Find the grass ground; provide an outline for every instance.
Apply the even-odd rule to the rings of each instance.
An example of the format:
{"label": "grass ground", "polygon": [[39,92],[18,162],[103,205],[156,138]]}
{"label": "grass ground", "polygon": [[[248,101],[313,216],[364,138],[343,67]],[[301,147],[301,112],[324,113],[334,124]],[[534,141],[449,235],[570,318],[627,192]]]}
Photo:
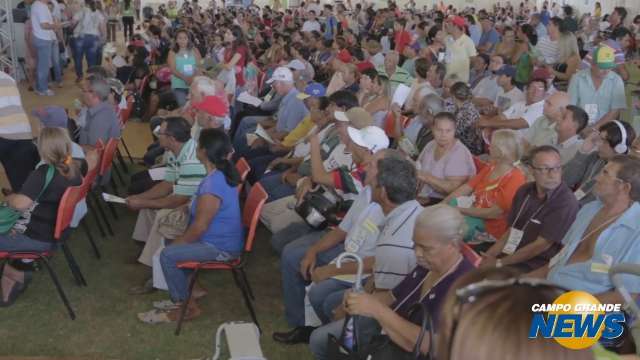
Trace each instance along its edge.
{"label": "grass ground", "polygon": [[[210,293],[200,301],[204,311],[202,318],[185,323],[180,337],[173,336],[174,324],[149,326],[138,321],[136,313],[149,310],[153,301],[168,298],[167,292],[158,291],[152,295],[129,296],[126,289],[143,281],[149,270],[144,265],[128,264],[140,249],[130,237],[135,223],[135,213],[119,207],[120,220],[116,222],[111,218],[117,236],[101,240],[98,231],[93,231],[103,256],[101,260],[95,259],[83,231],[77,231],[72,235],[69,244],[88,282],[88,287],[83,288],[76,286],[62,253],[54,255],[53,265],[77,315],[77,320],[71,321],[45,269],[35,272],[33,281],[21,298],[10,308],[0,308],[0,359],[19,359],[23,357],[85,359],[197,359],[213,355],[215,329],[223,322],[237,320],[250,321],[250,316],[229,272],[202,273],[201,282]],[[261,342],[265,356],[270,359],[300,359],[311,358],[306,346],[283,346],[272,342],[271,332],[287,328],[284,320],[278,259],[270,248],[268,231],[260,228],[254,252],[250,258],[247,273],[257,299],[254,305],[264,333]]]}

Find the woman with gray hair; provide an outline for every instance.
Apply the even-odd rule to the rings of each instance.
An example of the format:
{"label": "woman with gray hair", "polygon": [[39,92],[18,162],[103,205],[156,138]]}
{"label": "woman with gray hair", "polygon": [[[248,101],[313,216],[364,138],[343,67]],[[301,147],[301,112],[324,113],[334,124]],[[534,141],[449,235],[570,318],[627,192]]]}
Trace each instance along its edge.
{"label": "woman with gray hair", "polygon": [[449,91],[450,97],[445,100],[445,111],[453,113],[455,115],[457,123],[456,130],[456,137],[475,155],[481,155],[484,151],[484,144],[480,130],[477,126],[480,116],[479,111],[472,102],[473,95],[470,87],[463,82],[456,82],[451,87]]}
{"label": "woman with gray hair", "polygon": [[500,239],[507,230],[507,218],[516,192],[526,179],[524,174],[517,166],[523,152],[519,135],[515,130],[502,129],[494,132],[492,136],[489,165],[479,170],[478,174],[450,194],[442,201],[457,206],[465,218],[467,229],[465,236],[465,241],[484,242]]}
{"label": "woman with gray hair", "polygon": [[[464,233],[465,221],[461,213],[449,205],[440,204],[423,209],[417,217],[413,234],[414,248],[417,264],[416,268],[392,290],[371,294],[350,292],[346,294],[344,302],[346,310],[349,314],[370,317],[376,320],[384,332],[395,346],[406,352],[413,351],[421,329],[422,317],[420,312],[411,312],[410,309],[417,303],[423,304],[436,327],[432,332],[438,333],[437,324],[445,296],[452,285],[458,278],[472,270],[474,266],[461,254],[459,246]],[[430,339],[426,336],[420,345],[420,354],[427,354],[431,349]]]}

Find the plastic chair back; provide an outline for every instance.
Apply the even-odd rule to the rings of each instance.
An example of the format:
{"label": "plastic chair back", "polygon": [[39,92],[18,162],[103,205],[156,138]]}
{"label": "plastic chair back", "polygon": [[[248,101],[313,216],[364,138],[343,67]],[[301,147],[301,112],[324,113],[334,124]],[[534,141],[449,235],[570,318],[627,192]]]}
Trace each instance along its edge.
{"label": "plastic chair back", "polygon": [[82,186],[75,186],[73,187],[68,187],[62,197],[59,204],[57,213],[56,224],[54,232],[54,238],[57,240],[61,240],[64,231],[69,227],[73,217],[76,206],[82,198],[83,191]]}
{"label": "plastic chair back", "polygon": [[[100,160],[93,167],[88,170],[84,177],[80,186],[82,190],[81,199],[85,199],[87,195],[91,189],[98,175],[99,168],[100,164]],[[99,160],[103,152],[102,148],[97,151],[97,156]]]}
{"label": "plastic chair back", "polygon": [[244,157],[241,157],[236,163],[235,165],[238,172],[240,176],[240,180],[244,183],[251,169],[250,165],[248,163]]}
{"label": "plastic chair back", "polygon": [[260,183],[256,183],[252,188],[246,200],[243,211],[243,223],[248,229],[245,244],[245,252],[251,252],[255,238],[255,235],[261,211],[268,197],[268,195]]}
{"label": "plastic chair back", "polygon": [[112,137],[108,142],[104,149],[103,155],[101,159],[99,174],[101,176],[103,176],[111,169],[113,160],[118,146],[119,140]]}
{"label": "plastic chair back", "polygon": [[460,248],[461,252],[465,258],[469,261],[477,268],[480,264],[482,260],[482,257],[466,243],[462,243]]}
{"label": "plastic chair back", "polygon": [[126,125],[126,124],[130,118],[131,115],[134,107],[134,97],[130,95],[130,96],[127,97],[127,107],[120,112],[120,118],[122,127],[123,129]]}

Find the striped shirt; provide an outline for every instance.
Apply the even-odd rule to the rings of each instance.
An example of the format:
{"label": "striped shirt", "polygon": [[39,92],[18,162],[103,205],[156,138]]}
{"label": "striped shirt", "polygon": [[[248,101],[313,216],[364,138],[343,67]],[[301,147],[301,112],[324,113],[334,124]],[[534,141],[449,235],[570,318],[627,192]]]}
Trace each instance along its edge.
{"label": "striped shirt", "polygon": [[416,219],[423,209],[418,202],[414,200],[410,200],[397,207],[388,214],[385,220],[383,228],[376,244],[374,272],[375,285],[377,289],[392,289],[397,285],[412,271],[416,264],[413,237],[413,233]]}
{"label": "striped shirt", "polygon": [[15,80],[5,72],[0,71],[0,138],[12,140],[29,140],[33,138],[31,126],[28,118],[22,106],[19,92]]}
{"label": "striped shirt", "polygon": [[170,152],[167,161],[167,167],[164,180],[174,184],[173,189],[174,195],[193,196],[197,190],[200,183],[206,175],[206,170],[204,166],[196,157],[196,140],[190,139],[183,145],[177,158]]}
{"label": "striped shirt", "polygon": [[545,38],[540,39],[536,45],[536,49],[541,56],[545,64],[554,64],[559,61],[558,56],[558,42],[552,40],[548,37],[543,37]]}

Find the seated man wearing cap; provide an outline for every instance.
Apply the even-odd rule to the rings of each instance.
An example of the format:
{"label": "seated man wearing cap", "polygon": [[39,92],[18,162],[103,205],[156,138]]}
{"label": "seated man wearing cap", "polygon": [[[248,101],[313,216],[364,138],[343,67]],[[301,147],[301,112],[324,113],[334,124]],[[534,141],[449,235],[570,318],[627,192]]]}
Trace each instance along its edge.
{"label": "seated man wearing cap", "polygon": [[589,126],[586,133],[593,129],[597,129],[602,125],[618,118],[622,109],[626,109],[626,100],[623,80],[616,72],[612,70],[616,67],[614,50],[607,46],[600,46],[594,52],[591,68],[578,71],[572,78],[570,82],[568,92],[570,96],[570,104],[575,105],[585,110],[589,116]]}
{"label": "seated man wearing cap", "polygon": [[[326,171],[330,171],[342,165],[351,166],[352,162],[351,156],[345,153],[341,140],[342,124],[335,121],[334,116],[335,111],[341,111],[354,108],[359,103],[354,95],[345,91],[339,91],[328,97],[328,103],[326,107],[320,106],[316,110],[328,119],[329,124],[323,129],[318,131],[318,136],[321,142],[321,156]],[[262,219],[266,226],[273,232],[280,228],[271,223],[269,214],[274,210],[274,215],[278,215],[282,212],[277,205],[271,203],[279,199],[294,196],[298,180],[311,175],[311,168],[310,147],[307,146],[301,163],[295,165],[288,162],[291,166],[287,169],[281,172],[274,168],[276,164],[269,164],[268,168],[274,170],[261,178],[260,182],[267,191],[269,195],[268,203],[263,210]],[[355,117],[351,125],[358,128],[371,125],[371,116],[362,117]],[[305,141],[308,146],[308,135]],[[319,115],[312,112],[312,116]]]}
{"label": "seated man wearing cap", "polygon": [[[353,279],[346,281],[333,278],[339,275],[353,275],[356,271],[355,263],[351,263],[339,269],[332,263],[339,254],[345,251],[353,252],[365,259],[365,273],[371,273],[376,241],[380,233],[379,227],[383,225],[384,215],[380,205],[372,201],[373,183],[377,173],[377,163],[379,159],[387,158],[387,151],[380,149],[373,151],[352,141],[347,147],[356,157],[365,157],[364,166],[366,172],[365,187],[358,196],[338,227],[328,232],[309,233],[299,237],[283,248],[281,266],[286,318],[292,330],[287,332],[277,332],[273,334],[274,340],[284,343],[293,344],[307,341],[314,328],[305,326],[305,314],[304,307],[305,283],[313,281],[314,308],[323,323],[331,322],[331,311],[341,301],[343,291],[352,286]],[[366,138],[373,137],[376,132],[383,136],[385,132],[374,126],[370,126],[359,130],[349,127],[347,133],[359,142]],[[403,159],[402,155],[392,150],[396,159]]]}
{"label": "seated man wearing cap", "polygon": [[515,79],[516,71],[515,67],[508,65],[504,65],[494,73],[498,76],[497,83],[499,87],[497,92],[495,101],[492,105],[486,106],[481,109],[482,114],[487,115],[494,116],[509,109],[513,105],[520,102],[524,102],[526,99],[524,94],[520,89],[515,86]]}
{"label": "seated man wearing cap", "polygon": [[[298,165],[308,153],[308,142],[304,140],[314,127],[318,126],[318,131],[325,129],[325,126],[330,124],[331,117],[327,116],[325,111],[330,101],[325,96],[325,87],[318,83],[312,83],[308,85],[303,93],[298,94],[298,98],[304,101],[306,106],[310,112],[280,143],[271,145],[270,148],[271,153],[256,157],[248,161],[251,168],[248,179],[252,183],[258,181],[268,169],[272,169],[279,164],[285,165]],[[281,157],[277,154],[287,153]]]}
{"label": "seated man wearing cap", "polygon": [[545,80],[539,79],[533,79],[527,87],[525,102],[519,102],[514,104],[501,114],[494,116],[490,116],[482,115],[477,126],[495,129],[503,128],[520,130],[521,134],[532,125],[537,119],[543,115],[543,109],[547,88],[547,84]]}
{"label": "seated man wearing cap", "polygon": [[[233,142],[236,158],[243,157],[250,158],[262,155],[268,151],[267,142],[276,143],[282,140],[289,132],[293,130],[304,117],[308,115],[308,110],[301,99],[296,98],[299,92],[295,87],[292,71],[285,67],[280,67],[275,70],[272,76],[267,82],[273,86],[277,94],[284,96],[274,117],[250,116],[242,119],[234,136]],[[255,132],[259,124],[268,134],[271,139],[256,139],[250,144],[248,144],[247,134]]]}
{"label": "seated man wearing cap", "polygon": [[[196,153],[196,142],[191,136],[191,126],[188,121],[180,117],[170,117],[163,120],[157,133],[160,145],[169,152],[164,180],[143,193],[127,197],[126,204],[131,210],[140,210],[132,238],[146,243],[138,261],[147,266],[152,267],[152,257],[162,245],[163,235],[159,233],[158,227],[162,220],[172,213],[186,207],[191,197],[196,191],[200,182],[206,176],[206,170],[197,158]],[[130,290],[130,294],[144,294],[153,290],[151,278],[142,286],[135,287]]]}

